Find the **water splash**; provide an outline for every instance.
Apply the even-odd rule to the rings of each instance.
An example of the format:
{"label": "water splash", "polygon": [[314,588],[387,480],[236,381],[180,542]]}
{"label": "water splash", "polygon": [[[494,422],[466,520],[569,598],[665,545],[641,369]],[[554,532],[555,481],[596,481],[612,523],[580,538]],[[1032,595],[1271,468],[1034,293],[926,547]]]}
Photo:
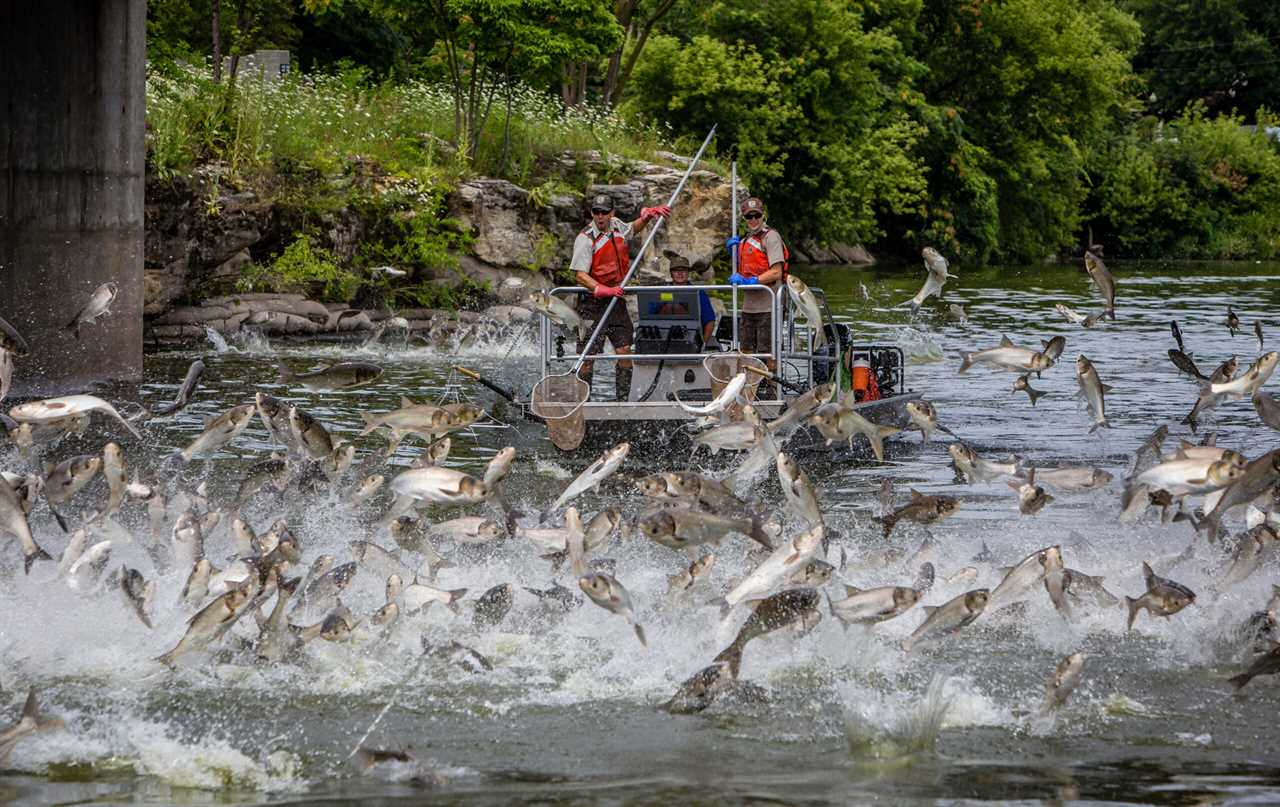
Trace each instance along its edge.
{"label": "water splash", "polygon": [[242,352],[237,348],[231,346],[220,332],[205,324],[204,329],[206,337],[217,353],[221,354]]}
{"label": "water splash", "polygon": [[955,699],[947,690],[951,678],[947,673],[937,672],[932,676],[923,698],[908,706],[902,707],[885,703],[860,703],[859,707],[846,709],[844,730],[850,753],[853,757],[883,761],[899,759],[916,755],[933,753]]}
{"label": "water splash", "polygon": [[897,344],[903,351],[907,364],[917,365],[938,362],[944,360],[944,354],[942,345],[930,332],[909,327],[902,327],[897,332]]}

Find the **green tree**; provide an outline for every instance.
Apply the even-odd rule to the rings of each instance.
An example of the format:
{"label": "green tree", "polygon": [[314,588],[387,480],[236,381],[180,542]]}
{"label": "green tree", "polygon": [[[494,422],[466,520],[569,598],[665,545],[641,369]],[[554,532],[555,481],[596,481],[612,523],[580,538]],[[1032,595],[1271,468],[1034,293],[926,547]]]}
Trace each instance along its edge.
{"label": "green tree", "polygon": [[1107,3],[1072,0],[925,0],[909,46],[929,70],[916,85],[924,96],[915,114],[929,130],[920,150],[929,168],[929,203],[915,227],[904,227],[913,236],[971,260],[1038,260],[1071,243],[1080,226],[1082,205],[1088,190],[1083,169],[1087,152],[1129,106],[1130,69],[1127,55],[1139,36],[1136,22]]}
{"label": "green tree", "polygon": [[[1130,256],[1200,258],[1271,258],[1280,255],[1280,147],[1263,132],[1244,128],[1240,116],[1206,117],[1204,106],[1196,103],[1167,125],[1152,120],[1119,135],[1091,161],[1091,173],[1095,178],[1093,231],[1118,248],[1116,253]],[[1273,121],[1265,109],[1257,114],[1262,125]]]}
{"label": "green tree", "polygon": [[869,242],[881,234],[880,217],[887,212],[904,212],[920,203],[925,187],[923,167],[911,151],[922,129],[891,101],[907,90],[906,77],[915,64],[904,55],[897,39],[888,28],[867,28],[861,10],[841,0],[777,0],[766,5],[734,0],[705,4],[680,17],[680,27],[701,32],[687,39],[667,35],[653,36],[635,68],[623,108],[646,118],[669,121],[679,134],[697,137],[718,122],[719,151],[733,153],[751,190],[769,203],[770,217],[792,240],[802,237]]}
{"label": "green tree", "polygon": [[496,101],[510,101],[513,83],[520,80],[542,90],[559,80],[567,63],[601,59],[622,41],[622,32],[612,16],[594,0],[371,0],[372,6],[396,20],[403,29],[428,32],[435,46],[434,57],[452,91],[455,107],[454,143],[473,159]]}
{"label": "green tree", "polygon": [[1179,115],[1188,104],[1199,100],[1210,115],[1239,110],[1251,121],[1258,106],[1273,104],[1280,93],[1280,4],[1272,0],[1122,0],[1122,5],[1138,19],[1146,36],[1134,59],[1134,67],[1150,89],[1152,110],[1166,119]]}

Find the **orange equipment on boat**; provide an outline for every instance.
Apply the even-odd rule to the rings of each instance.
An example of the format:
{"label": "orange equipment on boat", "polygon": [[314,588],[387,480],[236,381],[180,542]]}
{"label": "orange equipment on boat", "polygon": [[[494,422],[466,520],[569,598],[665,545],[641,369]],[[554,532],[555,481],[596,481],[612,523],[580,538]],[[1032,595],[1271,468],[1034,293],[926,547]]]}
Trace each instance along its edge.
{"label": "orange equipment on boat", "polygon": [[865,354],[855,354],[851,363],[851,388],[854,394],[854,398],[856,403],[879,400],[881,396],[876,376],[870,365],[869,357]]}

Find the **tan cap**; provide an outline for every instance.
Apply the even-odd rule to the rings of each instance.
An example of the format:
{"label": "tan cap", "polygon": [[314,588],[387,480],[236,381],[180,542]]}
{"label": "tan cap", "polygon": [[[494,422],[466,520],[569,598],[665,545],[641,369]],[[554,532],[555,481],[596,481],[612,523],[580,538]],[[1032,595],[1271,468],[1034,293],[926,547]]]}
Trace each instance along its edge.
{"label": "tan cap", "polygon": [[749,212],[758,212],[763,216],[765,212],[763,203],[759,198],[751,197],[742,202],[740,206],[740,212],[744,215]]}
{"label": "tan cap", "polygon": [[691,270],[690,262],[682,256],[677,255],[669,258],[669,271],[673,272],[678,270],[689,271]]}

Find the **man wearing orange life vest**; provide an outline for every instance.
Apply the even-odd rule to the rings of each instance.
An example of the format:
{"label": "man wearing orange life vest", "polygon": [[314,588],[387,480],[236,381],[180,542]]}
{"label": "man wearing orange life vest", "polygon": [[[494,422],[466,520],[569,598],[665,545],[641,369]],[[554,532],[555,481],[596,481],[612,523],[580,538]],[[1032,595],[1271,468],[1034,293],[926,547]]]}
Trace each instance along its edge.
{"label": "man wearing orange life vest", "polygon": [[[590,206],[592,221],[575,239],[570,269],[575,272],[577,282],[591,293],[591,298],[580,298],[577,311],[591,333],[613,297],[623,298],[624,292],[621,286],[630,266],[630,240],[640,235],[651,220],[668,216],[671,210],[665,206],[643,208],[639,218],[629,224],[615,219],[613,200],[607,195],[601,194],[592,198]],[[603,352],[603,342],[606,338],[617,354],[630,354],[633,334],[633,325],[624,301],[620,300],[612,308],[599,340],[590,349],[591,353]],[[628,400],[633,367],[629,360],[620,359],[616,363],[615,389],[618,400]],[[583,362],[580,374],[590,385],[593,362]],[[578,345],[579,353],[586,348],[587,338],[580,338]]]}
{"label": "man wearing orange life vest", "polygon": [[[780,235],[765,223],[763,202],[758,198],[753,197],[741,202],[740,211],[746,223],[747,233],[744,239],[734,235],[725,242],[730,252],[737,251],[737,271],[729,277],[729,282],[734,285],[763,285],[775,292],[784,279],[789,253]],[[738,329],[740,349],[743,353],[768,353],[772,351],[771,317],[772,307],[772,295],[749,292],[741,296]],[[766,400],[776,398],[777,391],[766,381],[759,390],[757,398]],[[771,359],[766,362],[770,370],[776,372],[776,361]]]}

